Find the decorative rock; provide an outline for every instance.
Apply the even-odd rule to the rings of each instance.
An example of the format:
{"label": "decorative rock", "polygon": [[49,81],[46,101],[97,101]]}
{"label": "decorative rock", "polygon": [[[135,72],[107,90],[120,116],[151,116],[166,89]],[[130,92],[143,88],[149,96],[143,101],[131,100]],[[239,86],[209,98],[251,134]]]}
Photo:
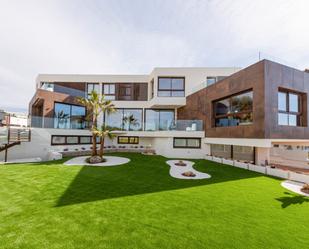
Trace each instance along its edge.
{"label": "decorative rock", "polygon": [[89,163],[92,164],[101,163],[102,162],[102,158],[99,156],[93,156],[89,158]]}
{"label": "decorative rock", "polygon": [[184,166],[188,165],[181,160],[180,160],[176,163],[175,164],[175,165],[180,166]]}
{"label": "decorative rock", "polygon": [[184,176],[189,177],[195,177],[196,176],[192,171],[188,171],[181,174]]}

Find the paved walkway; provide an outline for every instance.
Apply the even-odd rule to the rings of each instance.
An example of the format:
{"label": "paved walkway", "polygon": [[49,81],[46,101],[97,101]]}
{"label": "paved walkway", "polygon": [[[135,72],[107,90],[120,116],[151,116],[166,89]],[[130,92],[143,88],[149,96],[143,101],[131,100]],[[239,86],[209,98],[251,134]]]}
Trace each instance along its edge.
{"label": "paved walkway", "polygon": [[301,189],[302,188],[304,184],[302,183],[297,182],[288,180],[281,182],[281,186],[293,192],[304,196],[308,196],[309,198],[309,194],[302,192]]}
{"label": "paved walkway", "polygon": [[104,159],[106,159],[106,162],[95,164],[90,164],[86,162],[86,159],[90,157],[88,156],[83,156],[81,157],[76,157],[65,162],[64,165],[71,166],[77,165],[96,166],[102,166],[100,167],[109,166],[115,166],[124,164],[129,162],[131,160],[129,159],[124,157],[108,156],[104,156]]}
{"label": "paved walkway", "polygon": [[[169,172],[172,177],[180,179],[206,179],[211,177],[209,174],[203,173],[196,170],[192,167],[194,163],[195,162],[184,160],[182,161],[187,165],[185,166],[178,166],[174,164],[179,162],[179,160],[170,160],[166,162],[170,167],[170,172]],[[182,173],[187,172],[189,171],[193,172],[196,176],[192,177],[183,176]]]}

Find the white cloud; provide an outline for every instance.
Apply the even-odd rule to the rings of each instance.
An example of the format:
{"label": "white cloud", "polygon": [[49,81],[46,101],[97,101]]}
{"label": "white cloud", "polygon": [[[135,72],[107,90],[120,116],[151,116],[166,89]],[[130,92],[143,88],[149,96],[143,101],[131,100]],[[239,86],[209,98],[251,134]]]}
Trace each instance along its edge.
{"label": "white cloud", "polygon": [[136,0],[100,1],[84,1],[80,0],[50,1],[30,0],[26,1],[0,0],[0,106],[26,107],[34,92],[34,79],[38,73],[148,73],[154,66],[245,66],[258,60],[258,51],[262,51],[262,55],[302,69],[309,66],[309,31],[307,33],[309,1],[303,0],[282,0],[265,1],[236,0],[206,1],[192,0],[188,1],[156,0],[150,1]]}

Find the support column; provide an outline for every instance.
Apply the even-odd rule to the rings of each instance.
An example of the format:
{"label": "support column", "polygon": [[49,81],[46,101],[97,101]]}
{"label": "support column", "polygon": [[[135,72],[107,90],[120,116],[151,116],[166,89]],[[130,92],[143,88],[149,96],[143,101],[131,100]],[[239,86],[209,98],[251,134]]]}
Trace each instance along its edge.
{"label": "support column", "polygon": [[270,148],[260,147],[256,147],[255,154],[255,160],[257,165],[264,165],[268,162],[269,165],[270,161]]}

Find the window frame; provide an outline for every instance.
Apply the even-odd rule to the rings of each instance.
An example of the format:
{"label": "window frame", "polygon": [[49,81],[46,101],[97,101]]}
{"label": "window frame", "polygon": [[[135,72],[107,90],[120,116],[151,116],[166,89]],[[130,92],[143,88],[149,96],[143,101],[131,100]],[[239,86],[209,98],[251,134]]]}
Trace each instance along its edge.
{"label": "window frame", "polygon": [[[160,97],[185,97],[185,77],[179,76],[158,76],[157,87],[157,96]],[[168,89],[160,89],[160,79],[170,79],[171,81],[171,87]],[[183,89],[173,89],[172,86],[172,80],[175,79],[182,79],[183,81]],[[168,91],[170,92],[169,96],[159,96],[159,92],[168,92]],[[183,96],[173,96],[173,92],[183,92]]]}
{"label": "window frame", "polygon": [[[122,112],[121,111],[122,118],[125,111],[126,110],[130,110],[137,111],[135,110],[141,111],[141,119],[140,130],[127,130],[130,131],[143,131],[144,129],[144,113],[143,108],[114,108],[118,111],[121,110]],[[106,116],[107,114],[105,113],[107,112],[103,113],[103,121],[105,125],[106,123]],[[121,131],[125,131],[124,127],[125,126],[121,127]]]}
{"label": "window frame", "polygon": [[[89,136],[85,135],[51,135],[51,145],[54,146],[71,145],[91,145],[92,143],[92,137],[90,134]],[[61,137],[65,138],[65,142],[63,143],[54,143],[53,140],[54,137]],[[78,142],[76,143],[68,143],[67,140],[68,137],[76,137],[78,138]],[[90,139],[90,143],[81,143],[81,138],[83,137],[89,137]],[[98,140],[97,143],[98,144],[99,144]]]}
{"label": "window frame", "polygon": [[[173,140],[173,148],[180,149],[201,149],[201,138],[193,137],[174,137]],[[199,145],[198,147],[192,146],[188,146],[188,140],[190,139],[194,139],[199,141]],[[179,146],[175,145],[175,141],[178,139],[185,139],[186,143],[186,146]]]}
{"label": "window frame", "polygon": [[[70,122],[70,128],[59,128],[60,129],[73,129],[74,128],[71,128],[72,126],[72,106],[79,107],[81,107],[85,109],[85,114],[83,118],[84,118],[85,126],[87,127],[83,128],[80,129],[86,129],[89,124],[87,120],[86,119],[86,118],[88,114],[87,112],[88,112],[86,107],[82,105],[73,104],[69,103],[60,102],[56,101],[54,101],[53,111],[53,122],[55,122],[54,120],[57,119],[55,110],[56,104],[69,105],[70,107],[70,114],[69,118],[68,118]],[[53,128],[57,129],[59,129],[54,127],[54,123],[53,124]],[[76,129],[75,127],[74,130],[75,129]]]}
{"label": "window frame", "polygon": [[[152,108],[144,108],[144,125],[143,130],[146,131],[153,131],[151,130],[146,130],[146,126],[147,114],[147,110],[150,110],[159,111],[159,117],[158,122],[160,128],[161,115],[160,114],[161,111],[172,111],[174,113],[173,118],[174,123],[176,120],[176,113],[175,109],[168,109]],[[156,131],[161,131],[160,129],[158,130],[153,130]]]}
{"label": "window frame", "polygon": [[[139,144],[139,137],[137,136],[118,136],[117,139],[117,144]],[[126,143],[124,143],[119,141],[120,139],[121,138],[128,138],[128,142]],[[137,142],[133,141],[135,142],[130,142],[130,138],[133,138],[134,140],[137,139]]]}
{"label": "window frame", "polygon": [[[111,100],[116,100],[116,84],[114,83],[103,83],[102,86],[102,93],[104,96],[108,96],[112,97],[113,95],[113,99],[108,99]],[[110,88],[112,84],[114,87],[114,92],[112,95],[110,92]],[[105,90],[105,86],[108,86],[109,93],[105,93],[104,90]]]}
{"label": "window frame", "polygon": [[[87,83],[86,86],[86,91],[87,89],[86,93],[86,97],[89,98],[89,97],[91,93],[91,92],[95,90],[95,85],[99,85],[97,86],[100,88],[100,83]],[[90,92],[88,91],[89,87],[87,87],[91,85],[92,87],[92,91]],[[99,90],[101,90],[99,88],[97,94],[98,93],[99,95]]]}
{"label": "window frame", "polygon": [[[254,101],[254,92],[252,88],[227,96],[213,101],[212,102],[212,106],[213,116],[212,114],[213,120],[213,127],[220,128],[225,127],[236,127],[234,126],[216,126],[216,121],[217,119],[233,117],[239,115],[252,113],[252,122],[249,124],[243,124],[238,126],[248,126],[253,125],[254,119],[253,120]],[[218,102],[224,100],[228,100],[229,105],[229,109],[232,105],[232,98],[243,94],[249,93],[252,92],[252,109],[250,110],[246,110],[238,112],[232,112],[225,114],[216,115],[217,105]]]}
{"label": "window frame", "polygon": [[[278,119],[278,123],[277,121],[278,126],[285,126],[298,127],[302,127],[303,125],[303,104],[302,102],[303,94],[299,92],[287,89],[281,88],[279,88],[277,94],[277,107],[278,113],[277,117]],[[290,97],[289,99],[290,94],[297,95],[298,97],[298,112],[290,111]],[[284,111],[279,109],[279,93],[284,93],[286,96],[285,103],[286,101],[286,110]],[[280,114],[284,114],[287,115],[287,119],[288,123],[286,125],[284,124],[279,124],[279,116]],[[290,125],[289,119],[289,115],[295,115],[296,117],[296,125]]]}

